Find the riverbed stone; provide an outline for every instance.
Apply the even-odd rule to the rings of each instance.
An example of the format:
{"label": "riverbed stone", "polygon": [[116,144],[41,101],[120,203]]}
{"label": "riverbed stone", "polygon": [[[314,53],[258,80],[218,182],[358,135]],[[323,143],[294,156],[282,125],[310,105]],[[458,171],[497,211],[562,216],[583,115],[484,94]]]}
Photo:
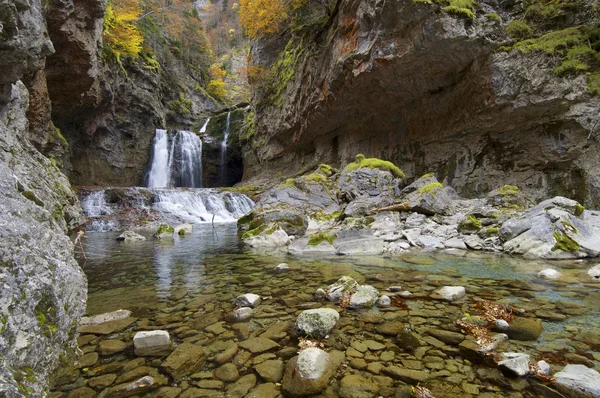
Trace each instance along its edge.
{"label": "riverbed stone", "polygon": [[378,290],[372,286],[368,285],[362,285],[357,288],[356,293],[353,293],[350,299],[349,306],[351,308],[357,309],[362,308],[369,308],[373,307],[378,298],[379,294]]}
{"label": "riverbed stone", "polygon": [[219,365],[221,365],[225,363],[230,361],[236,354],[238,351],[239,347],[237,343],[233,343],[227,348],[222,352],[215,356],[214,362]]}
{"label": "riverbed stone", "polygon": [[596,280],[600,279],[600,264],[598,265],[597,265],[588,270],[588,274],[592,279]]}
{"label": "riverbed stone", "polygon": [[319,309],[304,310],[298,317],[296,321],[295,327],[297,335],[305,335],[316,338],[325,338],[335,326],[339,320],[340,316],[336,310],[329,308],[317,308]]}
{"label": "riverbed stone", "polygon": [[509,338],[522,341],[536,341],[542,333],[543,329],[543,325],[541,321],[535,318],[515,317],[509,324],[508,330],[502,331],[507,334]]}
{"label": "riverbed stone", "polygon": [[445,343],[449,345],[459,345],[465,338],[464,334],[438,329],[428,329],[427,332],[428,334]]}
{"label": "riverbed stone", "polygon": [[502,360],[498,364],[501,370],[512,376],[519,376],[521,377],[527,375],[529,372],[530,362],[530,358],[529,354],[508,352],[506,353],[502,353]]}
{"label": "riverbed stone", "polygon": [[245,398],[276,398],[280,395],[280,391],[276,384],[272,383],[262,383],[257,386],[248,393]]}
{"label": "riverbed stone", "polygon": [[201,368],[205,361],[207,355],[204,349],[197,345],[189,343],[183,343],[176,348],[167,358],[162,364],[161,368],[176,380],[196,372]]}
{"label": "riverbed stone", "polygon": [[171,349],[171,341],[169,333],[163,330],[156,330],[154,331],[147,331],[137,332],[133,339],[134,349],[136,355],[141,356],[161,356],[167,354]]}
{"label": "riverbed stone", "polygon": [[249,374],[242,377],[237,381],[229,386],[227,389],[226,396],[229,398],[241,398],[246,396],[251,389],[255,386],[257,381],[257,377],[253,374]]}
{"label": "riverbed stone", "polygon": [[233,311],[233,317],[235,321],[240,322],[245,321],[249,319],[253,316],[254,312],[252,308],[248,307],[240,307],[242,308],[238,308]]}
{"label": "riverbed stone", "polygon": [[351,292],[358,288],[358,282],[349,276],[343,276],[334,283],[328,286],[326,290],[327,294],[327,298],[331,301],[337,301],[341,299],[345,292]]}
{"label": "riverbed stone", "polygon": [[180,224],[175,227],[174,228],[174,233],[181,236],[182,235],[187,235],[192,233],[193,231],[193,225],[189,223],[183,223],[185,224]]}
{"label": "riverbed stone", "polygon": [[83,368],[89,367],[93,365],[98,362],[99,357],[98,353],[94,352],[92,352],[84,355],[80,357],[78,363],[78,367]]}
{"label": "riverbed stone", "polygon": [[88,382],[88,386],[89,386],[96,389],[103,389],[109,386],[116,380],[117,376],[116,374],[107,374],[99,376],[90,379]]}
{"label": "riverbed stone", "polygon": [[288,363],[282,383],[283,391],[292,396],[306,396],[315,394],[323,390],[329,382],[334,373],[332,362],[328,353],[320,349],[312,347],[301,351],[299,355],[291,359]]}
{"label": "riverbed stone", "polygon": [[417,384],[426,381],[430,376],[428,372],[403,368],[396,365],[382,368],[382,373],[391,377],[402,381],[406,383],[413,384]]}
{"label": "riverbed stone", "polygon": [[235,305],[239,307],[249,307],[254,308],[260,305],[261,301],[262,301],[260,296],[252,293],[248,293],[237,297],[235,301]]}
{"label": "riverbed stone", "polygon": [[254,337],[239,343],[239,346],[255,354],[257,354],[275,349],[281,346],[272,340],[260,337]]}
{"label": "riverbed stone", "polygon": [[126,230],[115,239],[118,241],[143,241],[147,239],[143,236],[133,231],[127,230]]}
{"label": "riverbed stone", "polygon": [[105,340],[101,341],[98,345],[98,351],[101,355],[106,356],[115,354],[123,351],[127,348],[127,344],[124,342],[119,340],[115,340],[111,339],[112,340]]}
{"label": "riverbed stone", "polygon": [[460,299],[465,296],[466,292],[465,288],[461,286],[445,286],[435,292],[443,299],[449,301],[455,301]]}
{"label": "riverbed stone", "polygon": [[594,397],[600,397],[600,373],[595,370],[579,364],[568,364],[559,372],[554,375],[557,384],[565,386],[572,389],[589,393]]}
{"label": "riverbed stone", "polygon": [[154,390],[167,384],[168,380],[165,376],[158,375],[154,377],[150,376],[145,376],[133,382],[120,384],[105,390],[104,396],[112,398],[124,398]]}
{"label": "riverbed stone", "polygon": [[283,376],[284,366],[283,361],[279,360],[268,360],[259,364],[254,367],[259,376],[266,381],[271,382],[279,382]]}
{"label": "riverbed stone", "polygon": [[136,321],[139,318],[133,317],[128,317],[121,319],[113,320],[99,324],[90,324],[81,326],[77,329],[79,333],[85,333],[94,334],[107,335],[122,331]]}
{"label": "riverbed stone", "polygon": [[338,391],[340,398],[371,398],[376,397],[380,387],[369,378],[358,375],[354,375],[350,374],[343,377],[340,382],[340,386]]}
{"label": "riverbed stone", "polygon": [[546,279],[553,280],[560,278],[561,274],[559,271],[553,269],[547,268],[549,269],[545,269],[538,272],[538,277]]}
{"label": "riverbed stone", "polygon": [[239,379],[240,376],[237,368],[234,364],[230,363],[226,363],[221,366],[215,370],[214,375],[219,379],[226,382],[233,382]]}

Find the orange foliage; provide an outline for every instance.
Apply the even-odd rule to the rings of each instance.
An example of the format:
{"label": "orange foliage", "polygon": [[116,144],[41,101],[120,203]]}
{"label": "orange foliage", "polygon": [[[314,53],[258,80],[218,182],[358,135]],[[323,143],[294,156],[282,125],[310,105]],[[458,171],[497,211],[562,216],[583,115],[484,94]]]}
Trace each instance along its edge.
{"label": "orange foliage", "polygon": [[240,0],[239,16],[240,24],[245,30],[248,36],[255,38],[263,34],[275,33],[279,30],[279,26],[286,20],[288,16],[286,8],[283,0]]}
{"label": "orange foliage", "polygon": [[107,5],[105,16],[103,37],[106,44],[113,53],[119,59],[121,55],[127,55],[137,57],[142,49],[143,37],[135,24],[141,13],[141,5],[139,0],[111,0]]}

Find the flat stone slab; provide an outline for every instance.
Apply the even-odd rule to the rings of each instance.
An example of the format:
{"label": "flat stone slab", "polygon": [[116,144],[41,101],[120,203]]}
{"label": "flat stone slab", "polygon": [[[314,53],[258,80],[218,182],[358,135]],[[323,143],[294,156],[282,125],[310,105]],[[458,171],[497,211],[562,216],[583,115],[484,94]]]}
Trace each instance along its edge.
{"label": "flat stone slab", "polygon": [[82,317],[79,324],[80,326],[87,325],[96,325],[104,323],[110,321],[118,320],[127,318],[131,316],[131,311],[121,309],[116,311],[100,314],[89,317]]}
{"label": "flat stone slab", "polygon": [[239,343],[239,346],[250,351],[255,354],[264,352],[273,349],[278,348],[281,346],[270,339],[259,337],[254,337]]}
{"label": "flat stone slab", "polygon": [[176,380],[196,372],[201,368],[205,361],[207,355],[204,349],[197,345],[189,343],[183,343],[175,349],[175,351],[168,356],[161,366],[161,368]]}
{"label": "flat stone slab", "polygon": [[93,324],[81,326],[77,329],[79,333],[84,333],[106,335],[122,331],[136,321],[139,318],[133,317],[128,317],[123,319],[114,320],[99,324]]}
{"label": "flat stone slab", "polygon": [[600,397],[600,373],[595,370],[582,365],[568,364],[562,371],[555,374],[556,382],[557,383],[575,390],[583,391],[589,393],[594,397]]}

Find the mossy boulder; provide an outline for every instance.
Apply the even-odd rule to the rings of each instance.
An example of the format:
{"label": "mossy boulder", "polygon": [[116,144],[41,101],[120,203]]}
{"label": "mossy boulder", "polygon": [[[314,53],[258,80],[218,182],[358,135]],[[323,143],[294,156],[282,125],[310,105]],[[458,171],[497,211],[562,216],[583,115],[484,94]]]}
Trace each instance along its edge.
{"label": "mossy boulder", "polygon": [[396,202],[404,204],[407,210],[427,215],[433,215],[437,214],[446,215],[450,215],[452,211],[452,198],[443,186],[433,174],[426,174],[402,190],[400,197]]}
{"label": "mossy boulder", "polygon": [[500,209],[505,212],[513,213],[513,212],[525,210],[528,206],[530,202],[518,187],[519,186],[506,184],[493,190],[486,195],[486,201],[489,206],[493,206]]}
{"label": "mossy boulder", "polygon": [[458,227],[458,231],[464,234],[469,234],[476,233],[481,230],[482,226],[481,221],[474,216],[469,214],[465,216],[465,218],[459,223]]}
{"label": "mossy boulder", "polygon": [[161,224],[153,236],[158,239],[173,238],[173,235],[175,231],[173,227],[172,227],[167,224]]}

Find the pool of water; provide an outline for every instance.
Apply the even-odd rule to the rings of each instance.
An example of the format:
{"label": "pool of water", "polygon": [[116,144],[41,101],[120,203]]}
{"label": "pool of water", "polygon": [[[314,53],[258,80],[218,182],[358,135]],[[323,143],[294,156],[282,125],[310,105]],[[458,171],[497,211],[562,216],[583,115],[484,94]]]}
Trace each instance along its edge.
{"label": "pool of water", "polygon": [[[547,396],[546,383],[534,377],[518,378],[504,376],[494,366],[472,360],[458,344],[440,341],[433,336],[445,331],[462,333],[455,321],[467,315],[477,315],[474,303],[484,300],[505,304],[520,310],[520,317],[541,319],[544,330],[536,341],[512,340],[497,350],[529,353],[534,361],[545,359],[555,373],[567,363],[580,363],[600,369],[600,357],[598,353],[600,294],[600,284],[586,275],[591,263],[576,261],[553,263],[513,257],[457,251],[413,252],[391,257],[296,257],[280,252],[249,251],[239,246],[235,224],[197,225],[192,234],[167,240],[155,240],[149,234],[143,242],[116,242],[117,233],[88,233],[78,251],[79,261],[88,278],[88,316],[123,309],[131,310],[134,322],[109,334],[88,333],[80,335],[79,342],[84,355],[79,366],[59,374],[52,392],[53,397],[87,393],[111,396],[118,385],[132,382],[145,375],[159,376],[161,386],[137,396],[167,397],[276,396],[281,393],[281,377],[265,376],[260,365],[266,361],[281,370],[298,349],[299,340],[294,334],[293,325],[299,313],[307,308],[332,307],[340,312],[340,321],[328,338],[320,342],[326,350],[344,353],[346,357],[321,396],[348,396],[347,375],[361,376],[370,383],[372,396],[410,396],[410,383],[427,387],[437,397],[471,396],[492,397]],[[135,357],[131,340],[137,331],[167,329],[175,345],[187,342],[202,346],[208,354],[208,360],[191,374],[175,379],[161,370],[162,357]],[[324,288],[346,274],[385,293],[389,286],[399,286],[413,295],[405,298],[394,298],[392,307],[357,311],[315,298],[317,288]],[[279,346],[266,352],[254,353],[236,346],[230,361],[237,367],[238,376],[223,378],[215,358],[228,349],[283,323],[283,332],[272,338]],[[236,296],[247,293],[256,293],[264,299],[250,320],[235,323],[231,317]],[[468,294],[456,303],[437,300],[431,294],[442,286],[464,286]],[[559,270],[563,274],[556,282],[537,278],[538,271],[549,267]],[[414,379],[396,376],[391,368],[415,371]],[[377,349],[358,350],[364,341],[378,341]],[[274,267],[283,262],[290,264],[289,272],[275,273]],[[409,346],[400,332],[416,337],[418,344]],[[120,342],[115,349],[105,349],[108,339]]]}

